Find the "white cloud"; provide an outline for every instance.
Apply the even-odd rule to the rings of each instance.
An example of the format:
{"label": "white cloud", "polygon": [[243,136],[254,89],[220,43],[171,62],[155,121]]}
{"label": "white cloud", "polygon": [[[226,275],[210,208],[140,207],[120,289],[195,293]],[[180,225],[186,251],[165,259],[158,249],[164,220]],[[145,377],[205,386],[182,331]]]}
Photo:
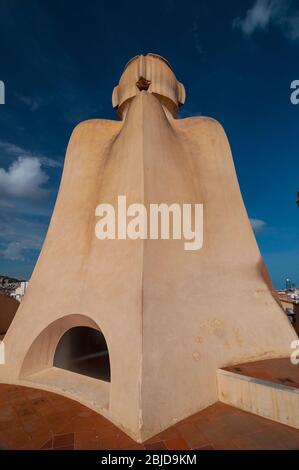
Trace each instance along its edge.
{"label": "white cloud", "polygon": [[255,0],[255,2],[251,8],[247,11],[244,17],[238,17],[233,20],[233,27],[240,28],[245,36],[249,36],[258,30],[266,30],[270,25],[280,29],[283,34],[290,40],[295,40],[299,39],[299,10],[293,7],[291,0]]}
{"label": "white cloud", "polygon": [[1,257],[7,260],[16,261],[25,261],[28,251],[32,250],[39,251],[41,247],[45,234],[46,226],[34,221],[30,221],[25,219],[19,218],[9,219],[11,218],[2,218],[0,221],[0,257]]}
{"label": "white cloud", "polygon": [[9,196],[19,198],[39,198],[45,196],[48,191],[41,186],[47,182],[49,178],[46,173],[42,169],[40,160],[35,157],[18,157],[7,170],[0,168],[0,195],[5,196]]}
{"label": "white cloud", "polygon": [[[14,218],[18,214],[39,215],[48,217],[51,213],[53,208],[53,198],[56,193],[56,187],[43,186],[49,179],[47,168],[59,168],[63,165],[57,160],[36,152],[31,151],[14,144],[0,140],[0,216],[2,211],[10,212]],[[46,199],[42,197],[47,195]]]}
{"label": "white cloud", "polygon": [[0,255],[5,259],[13,261],[24,261],[24,259],[22,245],[20,242],[9,242],[5,249],[0,252]]}
{"label": "white cloud", "polygon": [[56,159],[50,158],[46,156],[39,153],[33,152],[8,142],[0,141],[0,155],[5,158],[10,157],[21,157],[34,158],[38,158],[42,164],[46,166],[55,168],[62,167],[62,163]]}
{"label": "white cloud", "polygon": [[233,23],[235,27],[240,27],[245,35],[250,35],[257,29],[265,29],[269,24],[274,14],[276,9],[275,4],[278,2],[271,0],[256,0],[256,1],[252,8],[248,10],[244,18],[242,20],[240,17],[235,19]]}
{"label": "white cloud", "polygon": [[265,221],[259,219],[251,218],[250,220],[252,227],[255,232],[255,233],[259,233],[263,231],[266,227],[267,225]]}

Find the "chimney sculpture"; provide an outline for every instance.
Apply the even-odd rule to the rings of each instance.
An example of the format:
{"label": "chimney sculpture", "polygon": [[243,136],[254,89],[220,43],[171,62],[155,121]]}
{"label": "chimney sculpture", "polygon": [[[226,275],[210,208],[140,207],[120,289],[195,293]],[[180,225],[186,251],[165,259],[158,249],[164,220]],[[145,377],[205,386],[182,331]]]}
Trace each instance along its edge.
{"label": "chimney sculpture", "polygon": [[[139,442],[218,401],[216,373],[218,368],[240,363],[289,356],[291,342],[297,337],[284,312],[272,295],[271,284],[262,260],[242,199],[227,137],[219,123],[207,117],[176,118],[177,112],[185,100],[184,86],[178,82],[169,63],[157,54],[135,56],[126,66],[111,100],[121,120],[91,120],[80,123],[74,130],[68,146],[59,193],[47,235],[24,299],[4,340],[6,364],[0,366],[0,381],[26,385],[53,391],[75,399],[104,415]],[[126,198],[126,205],[141,204],[148,209],[150,204],[203,205],[203,246],[196,250],[185,250],[185,239],[128,238],[124,233],[115,239],[98,239],[95,228],[103,211],[97,211],[98,204],[110,204],[116,211],[120,195]]]}

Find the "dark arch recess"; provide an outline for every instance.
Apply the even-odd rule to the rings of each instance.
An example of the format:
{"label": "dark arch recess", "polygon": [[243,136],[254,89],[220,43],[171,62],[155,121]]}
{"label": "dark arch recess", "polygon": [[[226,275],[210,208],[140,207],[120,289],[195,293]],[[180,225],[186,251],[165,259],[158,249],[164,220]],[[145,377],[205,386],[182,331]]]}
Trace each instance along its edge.
{"label": "dark arch recess", "polygon": [[71,328],[63,334],[59,341],[55,352],[53,364],[56,367],[68,370],[80,374],[105,381],[110,383],[110,364],[108,348],[105,338],[101,331],[87,326],[77,326]]}

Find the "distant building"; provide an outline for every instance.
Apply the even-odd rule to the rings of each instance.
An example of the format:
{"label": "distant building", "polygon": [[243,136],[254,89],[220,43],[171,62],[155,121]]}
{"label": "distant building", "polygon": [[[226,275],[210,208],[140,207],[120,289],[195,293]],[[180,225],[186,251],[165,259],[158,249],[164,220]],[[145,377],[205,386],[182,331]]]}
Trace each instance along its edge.
{"label": "distant building", "polygon": [[299,289],[294,288],[290,291],[285,290],[281,291],[278,291],[278,298],[283,308],[289,319],[293,325],[298,335],[299,335]]}
{"label": "distant building", "polygon": [[0,293],[14,298],[19,302],[21,302],[25,294],[29,282],[26,280],[21,280],[13,278],[6,276],[0,275]]}
{"label": "distant building", "polygon": [[20,304],[16,299],[11,296],[6,295],[0,293],[0,341],[2,340],[6,333],[10,325],[11,324]]}
{"label": "distant building", "polygon": [[289,310],[293,311],[294,307],[294,305],[298,302],[299,305],[299,301],[298,301],[292,297],[292,296],[280,291],[278,294],[279,299],[285,311]]}

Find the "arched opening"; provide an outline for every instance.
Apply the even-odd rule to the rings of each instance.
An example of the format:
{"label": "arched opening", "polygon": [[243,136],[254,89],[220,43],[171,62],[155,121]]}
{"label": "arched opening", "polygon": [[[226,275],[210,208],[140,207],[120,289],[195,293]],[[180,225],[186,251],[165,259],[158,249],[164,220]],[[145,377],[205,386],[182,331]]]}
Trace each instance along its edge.
{"label": "arched opening", "polygon": [[53,365],[58,368],[68,370],[80,374],[105,381],[110,383],[110,362],[107,344],[104,336],[100,330],[86,326],[77,326],[71,328],[63,334],[57,345],[54,356]]}

